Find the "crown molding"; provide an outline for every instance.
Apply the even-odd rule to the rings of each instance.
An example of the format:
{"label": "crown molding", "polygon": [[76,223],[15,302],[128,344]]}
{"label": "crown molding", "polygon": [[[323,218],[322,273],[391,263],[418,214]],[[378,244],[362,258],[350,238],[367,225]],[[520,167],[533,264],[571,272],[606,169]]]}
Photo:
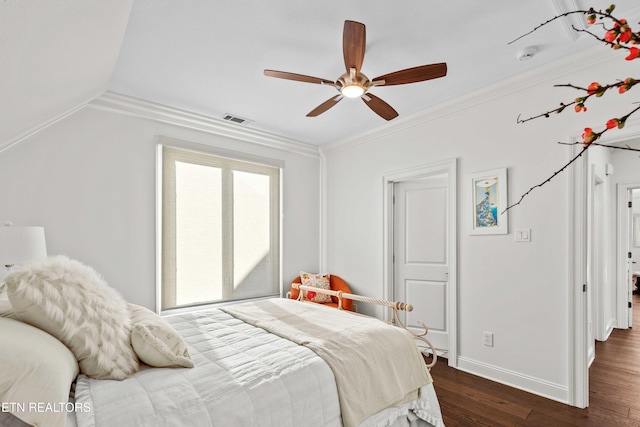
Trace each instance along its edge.
{"label": "crown molding", "polygon": [[599,44],[578,53],[536,68],[511,78],[502,80],[451,100],[406,116],[396,118],[391,122],[345,139],[333,142],[320,146],[320,150],[325,154],[371,142],[377,139],[387,137],[396,133],[470,109],[492,100],[510,96],[526,89],[544,84],[556,84],[558,79],[575,73],[608,65],[613,58],[621,53],[608,49],[603,49]]}
{"label": "crown molding", "polygon": [[[579,37],[579,33],[573,29],[573,27],[582,29],[586,29],[584,17],[580,19],[574,15],[563,16],[560,20],[567,36],[569,40],[575,42]],[[552,0],[552,4],[558,16],[571,11],[575,11],[581,9],[576,0]]]}
{"label": "crown molding", "polygon": [[32,127],[26,131],[14,137],[9,139],[4,143],[0,145],[0,153],[5,151],[25,140],[35,135],[58,122],[74,114],[85,107],[90,100],[79,104],[60,115]]}
{"label": "crown molding", "polygon": [[159,104],[108,91],[89,103],[87,107],[95,109],[123,114],[128,116],[146,119],[161,123],[172,125],[235,139],[306,156],[319,157],[319,150],[318,146],[254,129],[241,127],[235,124],[228,123],[222,120]]}

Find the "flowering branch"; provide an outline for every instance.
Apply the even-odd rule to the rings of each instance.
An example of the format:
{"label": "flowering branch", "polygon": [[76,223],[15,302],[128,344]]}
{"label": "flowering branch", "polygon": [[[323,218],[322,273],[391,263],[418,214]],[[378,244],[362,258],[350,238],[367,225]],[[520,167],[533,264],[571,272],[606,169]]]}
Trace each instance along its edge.
{"label": "flowering branch", "polygon": [[[501,212],[501,214],[505,213],[508,210],[520,204],[524,198],[536,188],[541,187],[566,169],[586,152],[587,149],[592,145],[618,149],[631,151],[640,152],[640,149],[634,148],[627,146],[617,146],[595,142],[585,145],[581,142],[568,143],[558,142],[558,144],[565,145],[574,145],[583,144],[584,146],[580,152],[563,166],[542,182],[532,187],[527,191],[523,194],[517,202],[510,205]],[[607,130],[605,129],[603,132]]]}
{"label": "flowering branch", "polygon": [[556,171],[549,177],[539,184],[532,187],[527,191],[523,194],[522,194],[520,198],[517,202],[510,205],[500,213],[503,214],[510,209],[520,204],[526,196],[530,193],[535,189],[541,187],[545,184],[549,182],[556,176],[562,172],[566,169],[580,157],[581,157],[584,152],[589,148],[586,145],[579,153],[562,167]]}
{"label": "flowering branch", "polygon": [[566,107],[574,106],[575,112],[587,111],[585,104],[588,99],[595,95],[595,96],[599,97],[609,90],[614,88],[618,88],[619,93],[622,94],[640,82],[640,80],[636,80],[632,78],[627,78],[626,80],[603,86],[599,86],[597,82],[592,83],[588,88],[584,88],[570,84],[562,84],[554,85],[554,87],[569,87],[587,92],[586,96],[577,98],[572,102],[566,104],[561,102],[559,107],[541,114],[524,119],[517,118],[517,123],[522,123],[544,117],[549,118],[552,113],[560,114]]}
{"label": "flowering branch", "polygon": [[[616,146],[608,144],[600,143],[592,143],[591,145],[617,149],[631,151],[640,152],[640,148],[634,148],[627,145],[623,146]],[[583,145],[583,143],[582,142],[578,142],[568,143],[558,142],[558,144],[565,145]]]}
{"label": "flowering branch", "polygon": [[[595,24],[598,20],[602,21],[608,19],[614,23],[614,29],[608,30],[604,40],[600,38],[588,30],[578,29],[572,26],[573,29],[578,32],[585,32],[599,40],[609,44],[614,48],[614,42],[617,38],[617,32],[615,28],[622,28],[628,23],[623,19],[618,19],[612,15],[615,5],[612,5],[603,12],[601,10],[597,11],[592,8],[588,10],[576,10],[557,15],[537,26],[530,31],[507,43],[512,44],[533,33],[543,27],[561,18],[576,14],[587,15],[586,22],[590,25]],[[631,42],[637,45],[640,40],[640,35],[631,33],[630,28],[626,28],[623,31],[625,34],[620,42],[623,43]],[[622,45],[615,48],[621,48],[630,49],[629,47]],[[627,29],[630,31],[627,34]]]}
{"label": "flowering branch", "polygon": [[[590,31],[573,27],[574,31],[586,33],[615,50],[625,50],[629,53],[624,59],[628,61],[640,58],[640,32],[633,32],[625,19],[619,19],[612,15],[615,5],[611,5],[604,11],[597,11],[592,8],[588,10],[577,10],[564,13],[556,16],[539,25],[532,30],[509,43],[510,44],[515,42],[560,18],[575,14],[585,14],[587,24],[592,25],[599,21],[606,31],[604,37],[600,37]],[[597,82],[592,82],[587,88],[568,83],[553,86],[572,88],[583,92],[584,96],[577,97],[574,101],[567,103],[561,102],[559,107],[525,119],[517,118],[517,123],[523,123],[540,118],[549,118],[551,114],[560,114],[568,107],[573,106],[574,111],[578,113],[587,111],[586,103],[594,97],[599,98],[613,89],[617,89],[619,94],[623,94],[640,83],[640,79],[630,78],[613,83],[602,85]],[[596,143],[607,131],[615,128],[622,129],[630,116],[640,110],[640,105],[622,117],[613,117],[606,122],[605,128],[598,132],[589,127],[585,128],[582,137],[582,141],[573,144],[584,144],[583,149],[563,166],[541,183],[532,187],[520,197],[519,201],[507,207],[502,213],[521,203],[523,199],[535,189],[541,187],[570,166],[592,145],[596,145],[625,150],[640,151],[632,148]],[[606,27],[605,22],[613,25],[609,28]]]}

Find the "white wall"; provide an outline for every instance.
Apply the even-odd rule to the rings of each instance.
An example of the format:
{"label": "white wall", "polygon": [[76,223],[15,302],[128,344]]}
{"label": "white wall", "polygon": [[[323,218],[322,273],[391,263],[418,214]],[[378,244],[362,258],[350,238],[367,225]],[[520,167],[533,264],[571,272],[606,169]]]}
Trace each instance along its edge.
{"label": "white wall", "polygon": [[317,154],[302,154],[144,119],[88,107],[0,153],[0,187],[2,191],[0,206],[0,221],[12,220],[15,225],[44,225],[49,254],[64,254],[90,265],[105,276],[108,283],[119,291],[128,301],[153,308],[155,304],[155,211],[156,135],[164,135],[197,143],[284,160],[283,185],[284,224],[283,235],[283,282],[288,284],[300,269],[314,271],[319,268],[319,199],[320,160]]}
{"label": "white wall", "polygon": [[[507,81],[415,117],[403,119],[383,129],[323,148],[326,160],[327,264],[329,271],[342,276],[357,293],[383,298],[383,232],[383,196],[382,177],[390,172],[452,158],[458,158],[458,364],[468,370],[563,401],[568,401],[569,361],[569,280],[573,259],[570,255],[569,210],[573,184],[566,172],[532,193],[509,213],[510,235],[469,236],[472,201],[469,175],[476,172],[504,167],[508,167],[509,201],[514,202],[529,188],[543,181],[569,159],[571,149],[556,143],[580,136],[584,127],[603,128],[613,106],[622,114],[631,109],[631,98],[621,99],[617,93],[597,99],[586,113],[565,112],[561,115],[516,125],[518,112],[527,117],[554,108],[562,101],[570,101],[579,94],[574,90],[551,87],[557,83],[590,84],[593,80],[602,82],[625,78],[630,69],[620,57],[612,57],[621,64],[612,67],[607,61],[598,61],[594,55],[609,55],[605,47],[589,52],[516,79]],[[532,228],[532,242],[515,243],[513,229]],[[494,332],[495,347],[482,346],[482,331]]]}

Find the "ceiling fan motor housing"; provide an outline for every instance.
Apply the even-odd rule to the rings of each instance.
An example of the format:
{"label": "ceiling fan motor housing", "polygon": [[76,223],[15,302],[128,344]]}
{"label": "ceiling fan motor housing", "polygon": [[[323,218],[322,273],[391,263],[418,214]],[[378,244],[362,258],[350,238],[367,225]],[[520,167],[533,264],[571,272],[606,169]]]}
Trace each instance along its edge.
{"label": "ceiling fan motor housing", "polygon": [[350,73],[345,73],[338,78],[337,82],[339,86],[338,90],[346,97],[355,98],[360,96],[366,92],[371,87],[371,83],[366,75],[362,73],[356,74],[352,72]]}

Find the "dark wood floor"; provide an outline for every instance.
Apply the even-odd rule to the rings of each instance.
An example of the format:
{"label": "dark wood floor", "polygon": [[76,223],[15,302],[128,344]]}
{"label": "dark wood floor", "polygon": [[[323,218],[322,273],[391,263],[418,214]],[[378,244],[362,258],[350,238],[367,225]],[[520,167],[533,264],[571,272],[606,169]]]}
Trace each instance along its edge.
{"label": "dark wood floor", "polygon": [[446,427],[479,426],[595,426],[602,427],[633,426],[640,427],[640,295],[634,295],[634,328],[627,330],[615,330],[606,342],[596,342],[596,359],[590,369],[590,406],[585,409],[579,409],[468,374],[446,366],[446,361],[439,361],[431,371],[445,421]]}

